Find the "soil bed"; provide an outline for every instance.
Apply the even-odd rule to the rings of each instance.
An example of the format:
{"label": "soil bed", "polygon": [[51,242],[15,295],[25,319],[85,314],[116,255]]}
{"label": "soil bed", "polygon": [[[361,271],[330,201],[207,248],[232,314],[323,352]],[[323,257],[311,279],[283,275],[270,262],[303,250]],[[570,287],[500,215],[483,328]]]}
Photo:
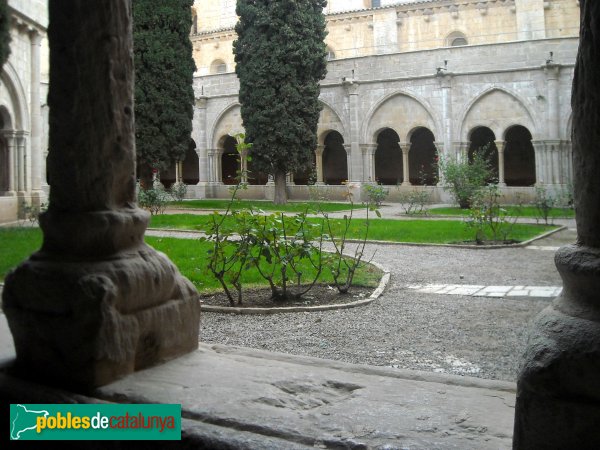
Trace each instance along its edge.
{"label": "soil bed", "polygon": [[[243,294],[244,296],[242,305],[235,304],[234,307],[261,308],[271,308],[294,307],[302,306],[305,307],[352,303],[369,297],[375,288],[371,287],[361,287],[353,286],[347,294],[340,294],[335,286],[326,284],[317,284],[306,294],[300,298],[283,301],[274,301],[271,297],[271,290],[267,288],[244,289]],[[226,307],[230,306],[229,300],[224,292],[220,292],[201,295],[201,303],[205,305]]]}

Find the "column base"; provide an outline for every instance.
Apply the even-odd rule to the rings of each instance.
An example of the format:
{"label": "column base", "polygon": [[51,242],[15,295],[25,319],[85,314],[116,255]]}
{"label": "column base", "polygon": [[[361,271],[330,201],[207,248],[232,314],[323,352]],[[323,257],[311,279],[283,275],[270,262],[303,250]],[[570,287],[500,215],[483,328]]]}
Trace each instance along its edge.
{"label": "column base", "polygon": [[600,357],[600,306],[597,294],[600,290],[600,249],[572,245],[561,248],[556,255],[556,264],[564,283],[563,293],[553,304],[539,314],[529,338],[523,366],[519,376],[516,408],[514,444],[514,449],[547,448],[551,444],[551,448],[596,448],[600,440],[600,429],[597,424],[600,419]]}
{"label": "column base", "polygon": [[[61,251],[54,247],[52,228],[48,223],[48,216],[42,223],[45,235],[44,248],[33,255],[7,276],[3,294],[3,307],[15,344],[17,359],[15,368],[20,376],[44,383],[85,391],[111,382],[134,371],[160,363],[196,349],[198,344],[200,306],[196,289],[165,256],[143,243],[143,229],[141,238],[137,237],[139,224],[135,220],[123,221],[119,225],[107,226],[110,221],[126,217],[125,213],[106,212],[94,214],[83,226],[89,226],[88,233],[105,239],[105,244],[92,238],[86,239],[82,230],[74,230]],[[94,252],[72,251],[78,236],[83,250],[95,244],[104,248]],[[118,243],[121,250],[106,252]],[[106,230],[99,230],[103,224]]]}
{"label": "column base", "polygon": [[412,183],[408,181],[405,181],[401,183],[401,186],[412,186]]}

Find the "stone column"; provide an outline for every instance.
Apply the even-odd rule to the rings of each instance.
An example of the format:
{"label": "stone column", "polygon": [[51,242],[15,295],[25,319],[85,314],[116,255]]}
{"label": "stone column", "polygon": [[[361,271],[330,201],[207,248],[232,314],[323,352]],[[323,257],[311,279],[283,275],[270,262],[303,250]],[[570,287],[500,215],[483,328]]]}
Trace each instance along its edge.
{"label": "stone column", "polygon": [[207,105],[208,98],[205,96],[201,96],[196,98],[194,114],[194,126],[197,130],[197,136],[196,149],[198,156],[198,162],[199,180],[198,185],[205,185],[211,181],[210,176],[210,166],[209,159],[206,127]]}
{"label": "stone column", "polygon": [[179,161],[175,161],[175,182],[178,183],[179,183],[181,178],[181,174],[180,169],[181,171],[181,165],[180,167],[181,162]]}
{"label": "stone column", "polygon": [[412,185],[410,181],[409,154],[411,146],[411,143],[405,143],[399,142],[400,147],[402,152],[403,162],[403,179],[402,186],[410,186]]}
{"label": "stone column", "polygon": [[243,184],[248,184],[248,163],[247,159],[248,155],[248,151],[247,150],[243,150],[240,156],[240,165],[241,177],[240,182]]}
{"label": "stone column", "polygon": [[[357,183],[361,183],[362,173],[362,156],[359,144],[360,128],[361,124],[359,112],[360,112],[359,101],[359,82],[355,79],[346,79],[343,84],[349,99],[350,135],[351,140],[349,145],[344,145],[348,155],[348,180]],[[355,199],[357,202],[361,199]]]}
{"label": "stone column", "polygon": [[315,151],[316,161],[316,165],[317,177],[316,184],[324,184],[323,171],[323,156],[324,146],[322,145],[318,145],[316,150]]}
{"label": "stone column", "polygon": [[42,123],[40,97],[40,48],[42,37],[36,29],[29,33],[31,50],[30,54],[31,64],[30,99],[31,129],[30,145],[31,153],[31,179],[32,203],[39,205],[42,201],[43,193],[41,189],[42,181],[42,176],[41,172],[42,166],[42,154],[41,143]]}
{"label": "stone column", "polygon": [[15,160],[16,162],[15,153],[15,133],[11,131],[4,133],[4,137],[7,143],[8,161],[8,190],[4,195],[11,196],[16,195],[16,176],[15,178],[16,171]]}
{"label": "stone column", "polygon": [[26,181],[26,133],[22,131],[18,131],[16,134],[16,170],[15,172],[17,180],[16,184],[17,186],[17,190],[20,196],[24,196],[27,188]]}
{"label": "stone column", "polygon": [[442,93],[442,99],[443,133],[442,139],[443,145],[443,152],[445,153],[450,150],[452,142],[452,120],[451,97],[452,78],[453,74],[448,72],[444,73],[442,71],[438,76]]}
{"label": "stone column", "polygon": [[563,247],[556,253],[555,262],[563,281],[563,293],[537,317],[530,335],[518,381],[514,441],[514,449],[553,448],[597,448],[600,441],[600,298],[600,179],[600,153],[597,146],[600,141],[600,99],[589,93],[600,92],[600,30],[596,25],[600,19],[600,1],[581,0],[581,33],[572,92],[574,192],[577,229],[577,243]]}
{"label": "stone column", "polygon": [[535,165],[536,181],[535,185],[538,186],[542,185],[544,181],[543,165],[544,155],[544,145],[542,141],[531,141],[534,148]]}
{"label": "stone column", "polygon": [[361,148],[363,159],[363,181],[366,182],[372,183],[376,182],[374,157],[377,146],[377,144],[362,144]]}
{"label": "stone column", "polygon": [[289,186],[295,185],[294,178],[294,174],[295,173],[291,172],[287,174],[286,175],[286,184]]}
{"label": "stone column", "polygon": [[560,106],[559,101],[559,81],[560,65],[556,64],[552,62],[548,62],[544,67],[544,71],[546,76],[548,104],[547,119],[547,138],[551,140],[557,140],[559,137],[559,110]]}
{"label": "stone column", "polygon": [[54,384],[77,390],[87,390],[113,381],[136,370],[156,364],[197,348],[200,312],[197,291],[167,258],[144,243],[144,233],[150,214],[136,207],[133,96],[133,67],[131,2],[124,0],[49,0],[50,84],[50,152],[48,158],[48,180],[51,187],[49,210],[39,218],[44,237],[42,249],[7,276],[3,294],[3,308],[14,339],[17,356],[15,370],[43,384]]}
{"label": "stone column", "polygon": [[[441,154],[446,155],[451,154],[452,146],[446,146],[443,142],[435,141],[433,143],[436,149],[436,156],[438,159]],[[443,186],[444,182],[443,175],[438,166],[437,171],[437,181],[436,185]]]}
{"label": "stone column", "polygon": [[505,160],[504,155],[505,145],[505,141],[499,140],[494,141],[496,146],[498,154],[498,163],[499,173],[498,186],[506,186],[505,179]]}

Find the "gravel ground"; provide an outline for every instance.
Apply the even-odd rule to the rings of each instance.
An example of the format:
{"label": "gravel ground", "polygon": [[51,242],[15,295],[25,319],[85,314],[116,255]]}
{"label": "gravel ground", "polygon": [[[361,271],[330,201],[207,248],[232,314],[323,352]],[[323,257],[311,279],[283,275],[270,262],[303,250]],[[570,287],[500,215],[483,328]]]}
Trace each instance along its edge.
{"label": "gravel ground", "polygon": [[[562,286],[562,282],[553,262],[554,252],[521,248],[496,249],[492,250],[390,245],[372,245],[370,249],[377,250],[375,260],[391,270],[391,281],[383,295],[369,306],[344,310],[262,316],[202,313],[200,341],[257,348],[266,350],[338,360],[347,362],[448,373],[511,381],[516,380],[520,358],[525,346],[527,329],[534,316],[552,301],[548,299],[523,298],[515,299],[426,294],[407,289],[406,285],[424,283],[446,284],[515,285]],[[572,241],[576,236],[571,229],[549,239],[535,242],[540,246]]]}

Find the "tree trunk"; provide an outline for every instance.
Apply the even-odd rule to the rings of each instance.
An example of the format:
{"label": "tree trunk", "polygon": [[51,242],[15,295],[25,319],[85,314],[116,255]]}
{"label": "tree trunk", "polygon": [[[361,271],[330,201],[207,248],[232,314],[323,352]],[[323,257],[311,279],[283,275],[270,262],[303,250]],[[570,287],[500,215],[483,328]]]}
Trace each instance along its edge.
{"label": "tree trunk", "polygon": [[273,203],[277,205],[282,205],[287,204],[286,178],[286,173],[282,171],[279,171],[274,174],[275,190]]}

